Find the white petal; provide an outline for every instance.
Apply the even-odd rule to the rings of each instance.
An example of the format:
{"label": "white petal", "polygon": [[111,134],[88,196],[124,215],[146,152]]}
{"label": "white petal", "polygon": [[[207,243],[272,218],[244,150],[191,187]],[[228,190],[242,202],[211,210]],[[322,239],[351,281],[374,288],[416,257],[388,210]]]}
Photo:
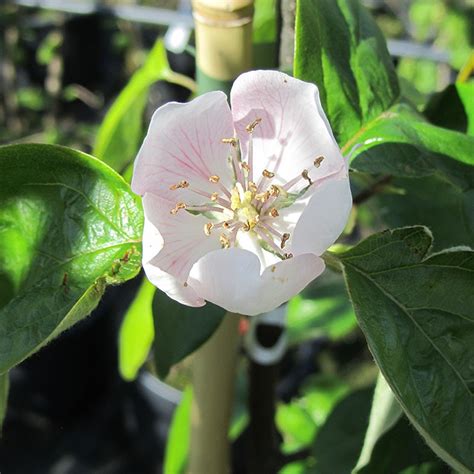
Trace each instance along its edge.
{"label": "white petal", "polygon": [[[226,161],[230,149],[228,144],[221,143],[222,138],[232,137],[234,133],[231,113],[224,93],[216,91],[205,94],[185,104],[172,102],[160,107],[154,114],[147,135],[135,161],[132,188],[138,194],[153,193],[167,199],[196,204],[206,202],[202,197],[186,189],[171,191],[170,186],[184,180],[188,181],[194,188],[210,193],[220,190],[222,186],[229,188],[232,182],[231,169]],[[219,184],[211,184],[208,178],[215,174],[221,179]]]}
{"label": "white petal", "polygon": [[[249,134],[244,128],[257,118],[263,119],[253,132],[255,176],[260,176],[263,168],[273,171],[281,154],[281,162],[278,168],[274,182],[283,184],[298,175],[305,169],[309,170],[310,177],[315,180],[337,172],[344,161],[335,140],[320,102],[319,92],[316,86],[291,77],[278,71],[254,71],[240,75],[234,83],[231,94],[232,113],[237,134],[240,139],[245,157],[248,148]],[[314,159],[324,155],[324,159],[318,169],[314,165]],[[292,192],[299,191],[306,183],[302,180],[299,185],[292,188]]]}
{"label": "white petal", "polygon": [[303,210],[301,216],[297,222],[289,246],[289,251],[296,255],[310,253],[320,255],[335,242],[344,229],[352,207],[352,198],[349,179],[345,170],[341,177],[335,178],[330,178],[314,185],[314,190]]}
{"label": "white petal", "polygon": [[143,237],[143,266],[147,277],[153,285],[163,291],[171,298],[183,304],[191,306],[203,306],[205,303],[204,299],[200,298],[190,286],[185,287],[181,282],[149,262],[156,256],[163,246],[163,238],[150,220],[145,217]]}
{"label": "white petal", "polygon": [[[183,209],[174,215],[170,215],[170,209],[174,206],[171,202],[147,192],[143,198],[143,203],[147,228],[151,228],[151,223],[154,227],[155,235],[150,231],[144,234],[143,240],[144,252],[148,263],[173,276],[184,286],[187,281],[190,270],[194,263],[207,253],[220,248],[218,233],[212,233],[208,237],[204,232],[204,225],[210,221],[200,215],[193,215]],[[154,244],[158,239],[159,234],[160,244]],[[159,251],[152,256],[155,250]]]}
{"label": "white petal", "polygon": [[248,251],[236,248],[213,251],[209,253],[198,261],[193,267],[189,276],[189,282],[199,295],[208,301],[218,305],[231,312],[247,315],[255,315],[270,311],[282,304],[298,293],[324,270],[324,263],[321,258],[311,254],[303,255],[279,262],[267,268],[261,273],[260,261],[256,255]]}

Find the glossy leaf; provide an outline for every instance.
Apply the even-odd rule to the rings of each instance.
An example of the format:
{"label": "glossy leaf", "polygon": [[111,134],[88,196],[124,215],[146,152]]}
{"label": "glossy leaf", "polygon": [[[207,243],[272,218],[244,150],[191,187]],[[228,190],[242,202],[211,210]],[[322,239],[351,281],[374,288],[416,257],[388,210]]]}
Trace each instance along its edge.
{"label": "glossy leaf", "polygon": [[167,61],[166,52],[163,42],[159,40],[150,52],[144,65],[134,73],[129,82],[121,92],[107,113],[99,129],[94,147],[93,154],[104,161],[121,174],[133,160],[138,150],[145,132],[143,117],[150,87],[159,80],[164,80],[192,88],[194,87],[193,82],[189,79],[172,71]]}
{"label": "glossy leaf", "polygon": [[434,95],[424,111],[424,113],[433,124],[455,130],[470,135],[474,135],[474,80],[466,83],[459,82],[454,84],[450,84],[445,90]]}
{"label": "glossy leaf", "polygon": [[0,375],[0,438],[1,436],[2,426],[6,415],[8,401],[9,385],[9,374],[10,373],[6,372]]}
{"label": "glossy leaf", "polygon": [[365,334],[372,353],[385,378],[411,422],[439,457],[462,473],[474,470],[474,439],[471,435],[474,424],[474,317],[472,309],[474,305],[474,252],[468,249],[456,248],[428,256],[432,243],[431,234],[426,228],[420,226],[397,229],[373,235],[339,257],[344,266],[344,271],[348,287],[360,325]]}
{"label": "glossy leaf", "polygon": [[344,283],[341,276],[332,272],[328,271],[312,283],[301,293],[290,300],[287,311],[287,321],[289,344],[295,344],[318,337],[325,337],[335,340],[345,336],[357,327],[355,315],[344,287]]}
{"label": "glossy leaf", "polygon": [[314,445],[313,452],[316,464],[309,472],[313,474],[346,474],[350,473],[356,462],[363,444],[364,437],[368,424],[373,389],[363,389],[352,393],[341,401],[333,410],[319,431]]}
{"label": "glossy leaf", "polygon": [[294,73],[296,77],[315,84],[319,87],[322,103],[338,142],[342,144],[348,140],[364,125],[388,109],[399,97],[399,89],[396,74],[382,34],[371,16],[358,0],[305,0],[297,2]]}
{"label": "glossy leaf", "polygon": [[47,145],[13,145],[0,148],[0,266],[0,281],[4,305],[0,310],[0,374],[23,360],[60,333],[86,316],[95,308],[108,284],[118,284],[136,276],[141,266],[141,237],[143,217],[140,202],[120,176],[103,163],[85,154],[62,147]]}
{"label": "glossy leaf", "polygon": [[191,428],[191,409],[193,393],[190,386],[185,389],[179,406],[175,410],[169,431],[166,447],[163,474],[184,474],[188,463],[189,447]]}
{"label": "glossy leaf", "polygon": [[141,285],[134,299],[126,313],[120,329],[119,340],[119,368],[121,376],[126,380],[130,381],[135,379],[141,366],[145,363],[151,348],[154,337],[154,330],[152,306],[153,299],[155,292],[155,287],[145,278],[143,278]]}
{"label": "glossy leaf", "polygon": [[162,379],[166,377],[172,365],[182,360],[201,346],[216,330],[226,313],[224,309],[209,303],[202,307],[196,308],[183,305],[173,300],[161,291],[157,291],[153,301],[153,311],[155,332],[154,351],[154,356],[158,374]]}
{"label": "glossy leaf", "polygon": [[461,133],[438,127],[430,124],[408,106],[402,104],[394,107],[368,124],[344,146],[344,151],[350,154],[351,160],[351,167],[359,171],[371,173],[383,173],[398,176],[416,177],[437,174],[443,174],[454,183],[464,183],[463,176],[464,168],[458,165],[474,166],[474,156],[472,152],[474,145],[474,138]]}

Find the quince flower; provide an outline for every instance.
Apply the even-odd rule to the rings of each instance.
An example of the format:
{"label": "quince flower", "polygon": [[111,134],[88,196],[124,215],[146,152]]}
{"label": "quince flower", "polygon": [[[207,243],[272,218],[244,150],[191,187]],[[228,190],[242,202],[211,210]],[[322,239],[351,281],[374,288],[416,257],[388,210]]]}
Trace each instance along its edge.
{"label": "quince flower", "polygon": [[204,94],[187,103],[167,103],[154,113],[147,135],[136,159],[131,189],[143,197],[145,220],[143,240],[143,265],[149,280],[173,299],[190,306],[203,306],[207,300],[237,314],[254,315],[270,311],[287,301],[323,272],[325,265],[320,256],[337,238],[345,226],[352,204],[347,165],[336,143],[321,105],[317,87],[276,71],[255,71],[239,75],[232,88],[229,107],[226,95],[218,91]]}

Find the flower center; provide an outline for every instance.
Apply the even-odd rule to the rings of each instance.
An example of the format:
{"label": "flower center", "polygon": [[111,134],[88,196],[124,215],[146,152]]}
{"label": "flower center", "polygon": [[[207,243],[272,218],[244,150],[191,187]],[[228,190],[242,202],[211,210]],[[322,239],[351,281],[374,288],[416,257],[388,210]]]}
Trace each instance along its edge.
{"label": "flower center", "polygon": [[[199,206],[188,206],[183,202],[178,202],[174,208],[169,211],[172,215],[182,210],[202,214],[209,218],[209,222],[204,225],[204,232],[208,237],[214,232],[219,232],[219,239],[223,249],[238,245],[237,233],[252,231],[252,235],[258,240],[261,247],[283,259],[292,257],[292,253],[286,253],[284,249],[290,237],[290,233],[286,232],[282,233],[275,228],[275,223],[281,209],[290,206],[312,183],[308,170],[304,170],[294,178],[280,186],[271,182],[276,177],[281,160],[281,154],[273,165],[272,170],[264,169],[256,184],[254,180],[253,151],[253,133],[256,127],[261,123],[261,119],[257,118],[246,127],[249,137],[247,161],[242,161],[239,144],[237,138],[223,138],[221,142],[229,144],[231,151],[229,160],[234,176],[234,187],[229,191],[221,184],[219,176],[215,175],[209,176],[209,182],[216,187],[216,191],[209,193],[195,188],[185,179],[170,187],[171,191],[187,188],[203,197],[207,202]],[[289,191],[303,180],[307,183],[303,190],[296,194]],[[324,156],[318,156],[314,161],[314,165],[317,169],[324,160]],[[278,228],[284,227],[284,222],[280,219]]]}

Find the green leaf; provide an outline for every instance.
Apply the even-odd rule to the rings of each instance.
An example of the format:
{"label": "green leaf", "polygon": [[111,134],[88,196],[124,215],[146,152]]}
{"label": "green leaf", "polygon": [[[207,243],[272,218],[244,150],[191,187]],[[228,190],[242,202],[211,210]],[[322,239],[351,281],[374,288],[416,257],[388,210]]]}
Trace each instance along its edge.
{"label": "green leaf", "polygon": [[121,376],[127,381],[131,381],[135,379],[139,370],[146,360],[150,351],[154,337],[154,330],[152,306],[153,299],[155,292],[155,287],[145,278],[143,278],[141,285],[134,299],[126,313],[120,329],[119,340],[119,368]]}
{"label": "green leaf", "polygon": [[2,426],[6,415],[8,401],[9,385],[9,374],[10,373],[6,372],[0,375],[0,438],[1,436]]}
{"label": "green leaf", "polygon": [[396,424],[402,415],[402,409],[394,396],[390,388],[381,374],[379,374],[376,386],[370,414],[369,425],[365,436],[364,443],[358,462],[353,472],[356,473],[370,462],[374,447],[378,440]]}
{"label": "green leaf", "polygon": [[326,272],[321,277],[317,279],[298,295],[291,299],[288,304],[287,315],[288,338],[290,344],[297,344],[309,339],[323,336],[335,340],[345,336],[357,327],[355,315],[344,287],[344,282],[341,276],[333,272]]}
{"label": "green leaf", "polygon": [[26,144],[0,147],[0,281],[3,306],[0,310],[0,374],[23,360],[60,333],[90,313],[98,303],[107,285],[121,283],[135,276],[141,267],[141,238],[143,219],[140,202],[120,176],[103,163],[86,154],[59,146]]}
{"label": "green leaf", "polygon": [[253,33],[252,37],[253,41],[254,65],[255,68],[266,69],[278,68],[277,28],[277,9],[276,0],[255,0],[254,9],[254,15],[252,25],[253,29]]}
{"label": "green leaf", "polygon": [[306,81],[315,83],[319,88],[323,107],[326,112],[338,142],[345,143],[365,124],[373,119],[389,108],[399,97],[399,87],[395,71],[382,34],[370,15],[358,0],[301,0],[297,2],[294,75]]}
{"label": "green leaf", "polygon": [[193,81],[179,74],[173,72],[170,68],[167,60],[165,48],[161,40],[158,40],[148,56],[144,65],[134,73],[129,82],[121,92],[107,113],[98,132],[93,154],[104,161],[121,174],[134,159],[144,135],[143,116],[150,86],[159,80],[164,80],[194,89]]}
{"label": "green leaf", "polygon": [[455,130],[470,135],[474,135],[474,80],[466,83],[459,83],[451,84],[444,90],[434,95],[425,109],[424,113],[433,124]]}
{"label": "green leaf", "polygon": [[373,390],[373,388],[355,391],[341,401],[333,410],[319,431],[314,445],[313,454],[317,465],[309,472],[316,474],[349,474],[355,464],[363,444],[364,436],[367,429]]}
{"label": "green leaf", "polygon": [[[474,190],[473,186],[463,189],[454,185],[437,175],[417,179],[405,178],[394,179],[391,184],[402,192],[396,193],[385,193],[377,195],[374,199],[367,203],[375,216],[381,220],[380,228],[391,227],[399,227],[413,225],[425,225],[432,231],[434,238],[434,250],[438,251],[451,246],[466,245],[474,248]],[[474,175],[474,169],[466,167],[465,178]]]}
{"label": "green leaf", "polygon": [[[351,156],[351,167],[356,170],[371,173],[380,173],[391,174],[395,176],[418,177],[436,174],[447,177],[452,183],[465,186],[466,180],[462,177],[466,168],[458,165],[474,166],[474,138],[461,133],[438,127],[428,123],[417,113],[409,107],[403,104],[399,104],[378,117],[363,128],[342,149]],[[467,182],[472,185],[471,176]]]}
{"label": "green leaf", "polygon": [[426,228],[419,226],[386,231],[372,236],[340,256],[348,287],[360,325],[365,334],[372,353],[384,376],[409,419],[438,456],[460,472],[471,472],[474,468],[474,439],[471,435],[474,424],[474,316],[474,252],[468,249],[456,248],[428,256],[432,243],[432,236]]}
{"label": "green leaf", "polygon": [[153,311],[155,332],[154,353],[157,371],[160,378],[165,379],[172,365],[178,363],[197,349],[213,334],[221,322],[227,311],[210,303],[198,308],[183,305],[173,300],[161,291],[157,291],[153,301]]}
{"label": "green leaf", "polygon": [[396,474],[405,468],[423,463],[427,461],[437,461],[437,457],[426,445],[422,439],[410,425],[399,404],[383,376],[379,373],[370,415],[369,423],[360,457],[352,474],[377,474],[382,472],[386,474]]}
{"label": "green leaf", "polygon": [[188,461],[191,425],[192,388],[188,386],[183,393],[183,396],[179,405],[176,409],[170,427],[166,447],[163,474],[184,474]]}

